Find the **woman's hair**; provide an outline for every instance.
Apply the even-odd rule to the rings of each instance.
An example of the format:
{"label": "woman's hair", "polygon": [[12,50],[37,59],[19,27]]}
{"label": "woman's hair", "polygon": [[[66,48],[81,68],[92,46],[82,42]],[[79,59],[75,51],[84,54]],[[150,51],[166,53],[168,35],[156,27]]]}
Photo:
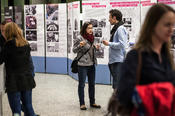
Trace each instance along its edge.
{"label": "woman's hair", "polygon": [[80,33],[81,37],[82,36],[86,34],[86,30],[89,25],[93,25],[92,24],[91,22],[85,22],[82,27]]}
{"label": "woman's hair", "polygon": [[14,39],[15,39],[16,43],[16,46],[19,47],[23,46],[27,44],[28,44],[27,40],[25,40],[23,36],[22,31],[19,26],[15,23],[14,22],[10,22],[6,24],[5,27],[5,37],[7,41]]}
{"label": "woman's hair", "polygon": [[[150,11],[148,11],[143,24],[140,32],[139,38],[134,48],[137,49],[141,50],[142,51],[146,51],[150,52],[152,48],[152,37],[155,31],[154,30],[157,24],[164,14],[168,13],[166,12],[171,12],[175,13],[175,10],[169,6],[161,3],[159,3],[154,5],[148,10]],[[170,52],[170,43],[171,45],[170,41],[165,43],[164,42],[163,48],[168,57],[168,58],[170,61],[172,68],[175,69],[174,65],[173,58]]]}

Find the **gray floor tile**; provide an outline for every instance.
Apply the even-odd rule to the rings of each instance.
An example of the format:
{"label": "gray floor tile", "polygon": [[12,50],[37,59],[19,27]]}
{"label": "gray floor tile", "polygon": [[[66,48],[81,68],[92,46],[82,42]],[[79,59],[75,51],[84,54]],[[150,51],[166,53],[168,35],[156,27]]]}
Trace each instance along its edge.
{"label": "gray floor tile", "polygon": [[[78,82],[70,77],[66,75],[48,74],[37,73],[35,77],[36,83],[37,85],[35,89],[33,89],[33,105],[36,113],[41,115],[42,116],[102,116],[106,113],[107,105],[109,98],[111,95],[113,90],[112,90],[111,86],[107,85],[102,85],[96,84],[96,103],[101,105],[103,107],[100,109],[94,109],[89,107],[88,89],[88,85],[86,85],[85,90],[85,100],[87,108],[88,108],[87,111],[81,111],[79,108],[78,94],[77,91]],[[3,96],[3,116],[11,116],[11,112],[8,103],[6,94],[4,95]]]}

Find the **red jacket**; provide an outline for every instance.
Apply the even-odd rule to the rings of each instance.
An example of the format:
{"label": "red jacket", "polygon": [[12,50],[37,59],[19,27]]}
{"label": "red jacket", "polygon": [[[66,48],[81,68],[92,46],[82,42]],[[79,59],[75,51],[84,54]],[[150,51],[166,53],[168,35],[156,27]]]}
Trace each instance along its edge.
{"label": "red jacket", "polygon": [[[167,82],[163,82],[159,83],[155,83],[147,85],[140,85],[136,86],[137,91],[142,101],[143,107],[144,105],[145,116],[175,116],[175,88],[171,83]],[[136,112],[137,112],[135,108],[130,116],[138,116]]]}

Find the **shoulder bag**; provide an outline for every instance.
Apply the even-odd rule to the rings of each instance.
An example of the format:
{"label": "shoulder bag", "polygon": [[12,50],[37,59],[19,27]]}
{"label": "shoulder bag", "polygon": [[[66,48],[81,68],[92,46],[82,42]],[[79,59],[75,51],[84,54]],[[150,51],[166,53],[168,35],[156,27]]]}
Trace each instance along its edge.
{"label": "shoulder bag", "polygon": [[89,51],[92,45],[91,45],[89,49],[88,50],[83,53],[85,54],[82,54],[78,59],[78,53],[77,55],[72,62],[71,67],[71,72],[74,73],[78,73],[78,62],[82,57],[84,55]]}

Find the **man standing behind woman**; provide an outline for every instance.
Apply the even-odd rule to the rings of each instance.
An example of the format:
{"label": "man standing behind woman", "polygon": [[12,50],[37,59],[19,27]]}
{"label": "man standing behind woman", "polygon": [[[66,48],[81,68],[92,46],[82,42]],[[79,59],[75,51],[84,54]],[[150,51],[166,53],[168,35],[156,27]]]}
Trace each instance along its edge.
{"label": "man standing behind woman", "polygon": [[78,80],[79,78],[78,93],[79,97],[80,107],[81,110],[85,110],[87,109],[85,105],[84,96],[84,90],[86,78],[86,76],[88,76],[89,94],[90,103],[90,107],[97,108],[101,108],[101,106],[96,104],[95,101],[95,66],[97,63],[95,52],[99,47],[98,45],[94,45],[93,27],[93,25],[89,22],[85,22],[82,27],[81,29],[80,36],[76,41],[73,46],[73,52],[76,53],[78,58],[81,56],[82,56],[78,62]]}
{"label": "man standing behind woman", "polygon": [[103,43],[104,45],[109,46],[109,64],[108,64],[110,72],[113,78],[113,84],[112,86],[114,90],[116,90],[118,85],[119,78],[120,66],[124,59],[126,54],[126,50],[128,41],[128,33],[125,27],[123,26],[124,22],[122,20],[122,14],[119,10],[115,9],[113,9],[109,11],[109,21],[111,25],[114,25],[110,33],[111,33],[110,41],[104,40]]}
{"label": "man standing behind woman", "polygon": [[33,77],[34,75],[34,69],[33,64],[30,53],[31,49],[28,42],[25,40],[22,34],[22,30],[18,27],[18,25],[13,22],[8,22],[10,23],[5,24],[4,32],[3,33],[4,37],[6,40],[5,44],[1,52],[0,57],[0,63],[1,65],[4,61],[5,62],[6,74],[6,80],[5,85],[9,103],[12,111],[13,115],[17,115],[21,116],[21,106],[22,108],[21,101],[23,105],[23,106],[25,110],[24,115],[27,116],[37,116],[39,115],[35,115],[32,104],[32,90],[36,85],[35,86],[35,81]]}

